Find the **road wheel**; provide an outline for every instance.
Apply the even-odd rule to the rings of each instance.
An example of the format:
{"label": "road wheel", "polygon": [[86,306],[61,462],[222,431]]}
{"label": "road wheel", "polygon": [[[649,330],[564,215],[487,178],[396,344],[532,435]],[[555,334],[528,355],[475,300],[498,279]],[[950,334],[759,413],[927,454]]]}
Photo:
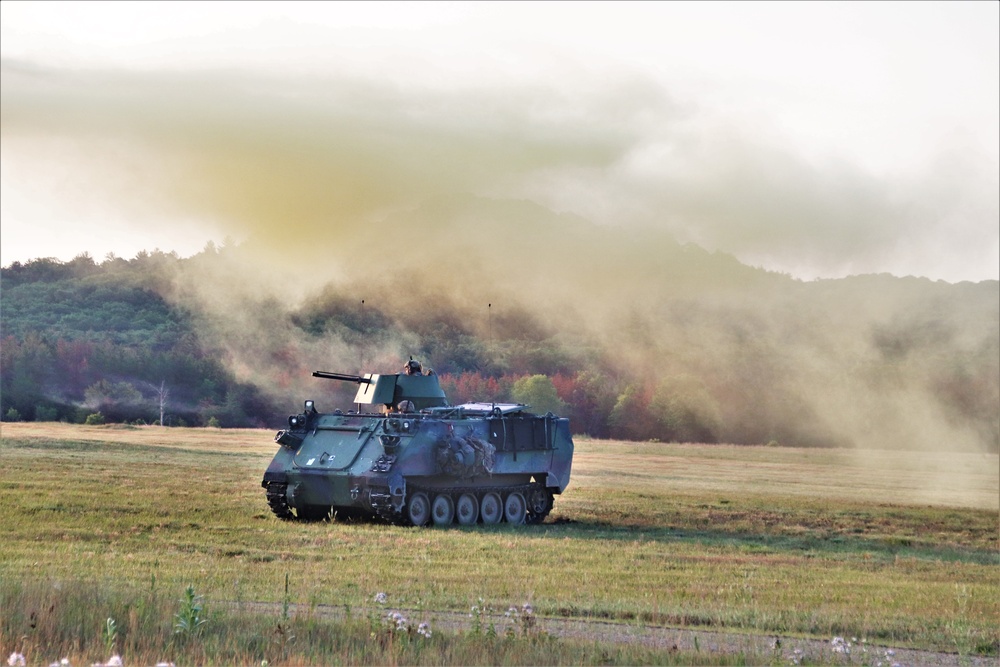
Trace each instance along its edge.
{"label": "road wheel", "polygon": [[494,492],[488,492],[483,497],[480,504],[480,514],[484,524],[495,524],[501,521],[503,514],[503,504],[499,495]]}
{"label": "road wheel", "polygon": [[531,524],[536,524],[541,523],[551,510],[553,505],[553,494],[548,489],[540,487],[535,487],[530,490],[527,495],[527,508],[526,523]]}
{"label": "road wheel", "polygon": [[461,525],[470,525],[475,524],[479,516],[479,505],[474,495],[470,493],[465,493],[460,496],[456,503],[456,512],[457,522]]}
{"label": "road wheel", "polygon": [[504,505],[504,515],[507,522],[516,525],[524,523],[526,512],[526,503],[523,495],[518,492],[513,492],[507,498]]}
{"label": "road wheel", "polygon": [[427,524],[431,516],[431,508],[429,499],[425,493],[419,492],[412,495],[407,505],[407,517],[412,524],[419,527]]}
{"label": "road wheel", "polygon": [[431,510],[432,518],[435,525],[442,526],[450,525],[453,521],[455,516],[455,508],[454,503],[448,494],[439,494],[434,499]]}

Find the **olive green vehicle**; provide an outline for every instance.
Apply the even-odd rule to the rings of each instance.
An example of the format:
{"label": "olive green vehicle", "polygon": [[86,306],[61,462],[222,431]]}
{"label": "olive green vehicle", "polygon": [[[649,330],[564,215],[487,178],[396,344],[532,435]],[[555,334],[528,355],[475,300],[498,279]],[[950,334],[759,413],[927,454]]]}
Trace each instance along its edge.
{"label": "olive green vehicle", "polygon": [[541,523],[551,510],[554,496],[563,492],[569,483],[573,449],[568,419],[549,414],[536,415],[524,404],[474,403],[450,406],[434,372],[423,373],[418,362],[411,360],[400,374],[355,376],[317,371],[314,376],[359,384],[354,411],[318,412],[312,400],[306,400],[303,413],[288,417],[288,428],[274,436],[280,447],[262,478],[267,500],[274,514],[280,519],[296,520],[379,518],[393,523],[418,526],[460,524]]}

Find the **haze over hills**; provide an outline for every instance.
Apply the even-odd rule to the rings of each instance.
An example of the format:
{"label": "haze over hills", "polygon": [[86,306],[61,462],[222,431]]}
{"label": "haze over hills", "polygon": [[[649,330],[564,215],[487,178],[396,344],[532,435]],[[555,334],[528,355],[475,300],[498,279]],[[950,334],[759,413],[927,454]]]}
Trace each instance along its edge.
{"label": "haze over hills", "polygon": [[[3,415],[76,417],[99,404],[98,382],[105,381],[105,405],[132,403],[122,416],[148,415],[163,381],[173,386],[174,411],[190,423],[205,423],[214,415],[226,425],[258,424],[274,427],[306,397],[340,403],[344,389],[310,378],[311,370],[394,372],[410,354],[441,374],[454,402],[468,398],[509,399],[514,379],[540,373],[551,379],[577,431],[619,438],[873,448],[997,450],[1000,437],[1000,285],[995,281],[952,284],[878,274],[808,282],[742,264],[729,255],[678,242],[662,230],[601,225],[527,201],[441,194],[360,225],[260,226],[245,243],[211,247],[187,260],[157,252],[96,263],[84,256],[67,263],[36,261],[2,269]],[[115,400],[113,388],[128,384],[141,396]],[[74,345],[92,346],[83,361],[66,351]],[[462,395],[487,389],[499,396]]]}

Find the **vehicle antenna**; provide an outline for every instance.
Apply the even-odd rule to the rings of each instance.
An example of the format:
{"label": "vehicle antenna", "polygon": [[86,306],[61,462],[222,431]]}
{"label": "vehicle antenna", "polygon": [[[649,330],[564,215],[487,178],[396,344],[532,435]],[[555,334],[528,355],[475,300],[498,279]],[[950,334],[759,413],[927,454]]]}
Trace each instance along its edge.
{"label": "vehicle antenna", "polygon": [[365,300],[361,298],[361,307],[360,330],[361,334],[360,357],[360,371],[364,373],[365,363],[364,357],[366,343],[365,320]]}
{"label": "vehicle antenna", "polygon": [[[492,312],[491,308],[492,304],[488,302],[488,352],[495,367],[495,354],[493,349],[492,336]],[[495,407],[496,397],[495,395],[490,399]]]}

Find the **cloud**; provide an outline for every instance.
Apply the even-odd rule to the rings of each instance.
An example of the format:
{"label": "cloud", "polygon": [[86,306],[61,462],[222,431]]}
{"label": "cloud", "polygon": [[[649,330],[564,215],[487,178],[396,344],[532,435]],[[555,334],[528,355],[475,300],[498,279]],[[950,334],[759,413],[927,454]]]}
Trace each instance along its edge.
{"label": "cloud", "polygon": [[318,238],[353,248],[369,225],[438,197],[461,194],[525,199],[611,227],[665,229],[680,239],[734,254],[743,261],[807,277],[886,271],[960,279],[996,278],[1000,261],[998,170],[987,156],[960,142],[929,164],[906,173],[872,174],[842,159],[817,160],[755,128],[671,97],[650,81],[634,75],[598,88],[474,85],[455,90],[408,87],[357,78],[252,74],[243,71],[149,72],[54,70],[6,60],[3,64],[2,128],[6,170],[15,181],[49,182],[68,208],[118,209],[138,227],[174,220],[200,222],[219,234],[252,239],[272,252],[301,253],[304,238]]}

